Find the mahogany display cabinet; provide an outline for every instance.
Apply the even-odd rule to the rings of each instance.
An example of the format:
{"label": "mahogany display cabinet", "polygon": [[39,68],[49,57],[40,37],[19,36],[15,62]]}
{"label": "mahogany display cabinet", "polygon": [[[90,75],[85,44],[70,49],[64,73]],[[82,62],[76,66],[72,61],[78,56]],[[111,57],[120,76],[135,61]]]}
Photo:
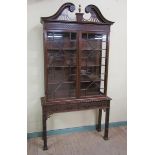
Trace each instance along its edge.
{"label": "mahogany display cabinet", "polygon": [[105,123],[104,134],[103,138],[107,141],[108,137],[109,120],[110,102],[111,98],[107,96],[108,65],[109,57],[109,40],[110,26],[114,23],[103,17],[103,16],[98,8],[94,5],[88,5],[85,9],[86,14],[90,15],[89,19],[84,18],[84,13],[81,13],[81,6],[79,5],[78,13],[73,13],[75,10],[75,5],[71,3],[64,3],[54,15],[47,17],[41,17],[41,22],[43,25],[43,34],[44,56],[44,62],[45,96],[41,98],[42,112],[43,134],[43,138],[44,144],[43,149],[46,150],[48,149],[47,144],[47,139],[46,122],[49,117],[54,113],[75,111],[84,110],[95,109],[99,109],[97,131],[101,131],[101,126],[102,108],[105,112]]}

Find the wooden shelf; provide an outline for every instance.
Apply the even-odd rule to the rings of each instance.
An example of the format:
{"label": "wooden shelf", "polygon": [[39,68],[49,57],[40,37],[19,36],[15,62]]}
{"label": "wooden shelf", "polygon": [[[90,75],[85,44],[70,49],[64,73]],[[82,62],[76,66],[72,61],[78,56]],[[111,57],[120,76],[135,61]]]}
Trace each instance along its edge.
{"label": "wooden shelf", "polygon": [[107,49],[83,49],[80,51],[100,51],[105,50]]}
{"label": "wooden shelf", "polygon": [[[78,66],[49,66],[46,68],[71,68],[69,67],[76,68],[80,66]],[[103,65],[88,65],[82,66],[80,67],[85,67],[89,68],[90,67],[98,67],[105,66],[105,64]]]}
{"label": "wooden shelf", "polygon": [[96,82],[100,82],[105,80],[100,80],[88,81],[90,80],[86,81],[83,81],[85,80],[79,82],[83,83]]}
{"label": "wooden shelf", "polygon": [[106,41],[102,41],[102,39],[83,39],[82,37],[82,41],[85,42],[92,42],[90,41],[97,42],[108,42]]}
{"label": "wooden shelf", "polygon": [[63,84],[72,84],[76,82],[74,81],[55,81],[51,82],[48,82],[49,85],[55,84],[59,84],[61,82]]}
{"label": "wooden shelf", "polygon": [[47,49],[48,52],[57,51],[63,50],[64,51],[76,51],[78,49],[74,48],[73,49],[69,48],[50,48],[52,49]]}
{"label": "wooden shelf", "polygon": [[73,67],[71,68],[76,68],[78,66],[48,66],[48,68],[68,68]]}
{"label": "wooden shelf", "polygon": [[106,66],[104,65],[86,65],[84,66],[80,66],[83,67],[88,67],[86,68],[91,67],[97,67]]}
{"label": "wooden shelf", "polygon": [[77,41],[78,40],[73,40],[69,39],[65,40],[61,39],[60,40],[56,39],[52,40],[53,39],[47,39],[47,42],[54,43],[59,43],[57,42],[64,43],[69,43],[73,42],[76,43]]}

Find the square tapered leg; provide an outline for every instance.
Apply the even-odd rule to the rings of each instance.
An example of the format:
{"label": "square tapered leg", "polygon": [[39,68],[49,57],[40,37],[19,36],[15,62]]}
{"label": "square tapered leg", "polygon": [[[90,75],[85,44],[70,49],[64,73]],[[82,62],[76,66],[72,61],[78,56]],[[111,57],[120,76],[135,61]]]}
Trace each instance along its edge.
{"label": "square tapered leg", "polygon": [[108,140],[109,124],[109,117],[110,107],[108,108],[106,108],[105,120],[105,124],[104,137],[103,136],[104,140]]}
{"label": "square tapered leg", "polygon": [[43,150],[48,150],[47,143],[47,134],[46,127],[46,123],[47,117],[46,119],[46,114],[43,114],[43,141],[44,143]]}
{"label": "square tapered leg", "polygon": [[101,130],[101,123],[102,113],[102,109],[99,109],[98,120],[97,128],[96,128],[99,133]]}

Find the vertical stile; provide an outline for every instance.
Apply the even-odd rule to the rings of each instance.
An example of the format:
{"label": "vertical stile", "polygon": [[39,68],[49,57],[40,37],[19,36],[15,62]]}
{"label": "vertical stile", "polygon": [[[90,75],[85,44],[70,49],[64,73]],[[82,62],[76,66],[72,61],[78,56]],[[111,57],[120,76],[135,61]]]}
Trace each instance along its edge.
{"label": "vertical stile", "polygon": [[108,74],[108,70],[109,56],[109,32],[106,36],[106,49],[105,62],[105,71],[104,84],[104,95],[107,95],[107,88]]}
{"label": "vertical stile", "polygon": [[80,50],[81,44],[80,46],[80,41],[81,33],[79,32],[77,32],[77,60],[76,58],[77,66],[77,70],[76,74],[77,72],[76,83],[76,97],[79,98],[80,96],[80,61],[81,63],[80,55],[81,51]]}

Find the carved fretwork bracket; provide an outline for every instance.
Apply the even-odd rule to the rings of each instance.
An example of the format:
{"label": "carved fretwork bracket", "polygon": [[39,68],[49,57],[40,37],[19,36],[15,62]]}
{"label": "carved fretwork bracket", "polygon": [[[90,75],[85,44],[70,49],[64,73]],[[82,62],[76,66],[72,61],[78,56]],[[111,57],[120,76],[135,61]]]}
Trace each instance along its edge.
{"label": "carved fretwork bracket", "polygon": [[47,119],[51,117],[53,113],[53,112],[48,111],[47,114]]}
{"label": "carved fretwork bracket", "polygon": [[[46,120],[51,117],[51,115],[54,113],[52,112],[47,110],[43,110],[43,118]],[[42,108],[44,109],[44,105]]]}

